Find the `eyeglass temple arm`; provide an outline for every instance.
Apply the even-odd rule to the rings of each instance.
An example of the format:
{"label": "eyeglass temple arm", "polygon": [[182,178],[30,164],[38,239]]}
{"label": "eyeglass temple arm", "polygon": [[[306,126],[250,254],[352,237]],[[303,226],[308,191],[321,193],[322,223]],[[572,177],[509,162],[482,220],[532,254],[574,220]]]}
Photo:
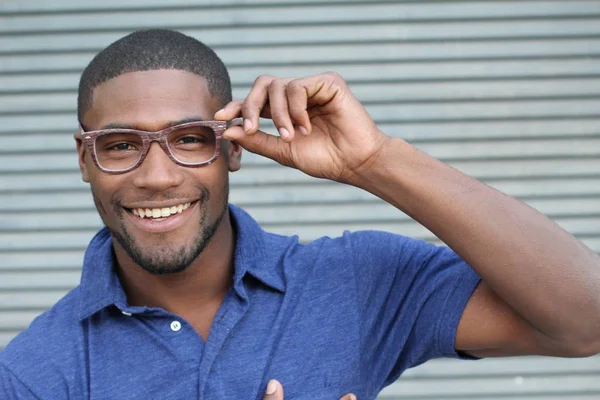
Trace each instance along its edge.
{"label": "eyeglass temple arm", "polygon": [[78,129],[74,134],[74,138],[78,140],[83,138],[82,137],[83,133],[85,132],[81,124],[78,124]]}
{"label": "eyeglass temple arm", "polygon": [[243,126],[243,118],[239,117],[226,122],[227,123],[227,128],[231,127],[232,126]]}

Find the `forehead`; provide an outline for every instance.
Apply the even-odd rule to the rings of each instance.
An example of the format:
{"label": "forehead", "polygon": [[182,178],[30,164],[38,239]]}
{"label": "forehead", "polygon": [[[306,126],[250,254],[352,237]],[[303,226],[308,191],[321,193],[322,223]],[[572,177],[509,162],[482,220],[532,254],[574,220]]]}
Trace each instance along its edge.
{"label": "forehead", "polygon": [[94,130],[104,125],[118,123],[136,126],[140,129],[157,130],[166,123],[194,116],[210,120],[219,107],[218,101],[211,95],[205,78],[187,71],[175,70],[155,70],[147,71],[128,72],[99,85],[93,90],[91,107],[84,115],[85,124]]}

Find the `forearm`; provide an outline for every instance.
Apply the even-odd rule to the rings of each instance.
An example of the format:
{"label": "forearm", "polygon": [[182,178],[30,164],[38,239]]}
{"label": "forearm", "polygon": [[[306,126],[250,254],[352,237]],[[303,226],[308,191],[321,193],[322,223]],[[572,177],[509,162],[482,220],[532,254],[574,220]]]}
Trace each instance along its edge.
{"label": "forearm", "polygon": [[374,194],[403,211],[422,224],[447,244],[476,270],[489,287],[531,324],[549,337],[559,340],[592,340],[600,336],[600,257],[542,214],[523,203],[497,191],[432,158],[399,139],[392,139],[379,156],[366,166],[352,183]]}

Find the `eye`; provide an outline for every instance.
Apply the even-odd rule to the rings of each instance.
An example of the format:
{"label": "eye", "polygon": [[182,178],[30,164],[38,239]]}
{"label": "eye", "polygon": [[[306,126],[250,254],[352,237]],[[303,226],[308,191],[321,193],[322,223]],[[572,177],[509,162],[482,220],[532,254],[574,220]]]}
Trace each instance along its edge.
{"label": "eye", "polygon": [[187,135],[189,136],[180,137],[177,143],[180,144],[188,144],[205,143],[207,142],[207,138],[205,136],[201,135]]}
{"label": "eye", "polygon": [[135,152],[139,152],[142,147],[143,143],[141,139],[138,135],[118,132],[110,133],[99,136],[96,140],[96,145],[97,151],[102,152],[115,154],[120,153]]}
{"label": "eye", "polygon": [[110,151],[128,151],[136,150],[136,146],[130,143],[122,142],[120,143],[116,143],[105,147],[105,150]]}

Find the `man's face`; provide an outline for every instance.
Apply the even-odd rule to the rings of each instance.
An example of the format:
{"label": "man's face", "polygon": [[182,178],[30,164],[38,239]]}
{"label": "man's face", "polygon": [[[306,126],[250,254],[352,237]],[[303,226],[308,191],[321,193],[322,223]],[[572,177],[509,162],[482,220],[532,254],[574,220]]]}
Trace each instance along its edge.
{"label": "man's face", "polygon": [[[108,174],[101,171],[94,164],[86,148],[78,143],[79,161],[84,181],[89,182],[98,212],[115,239],[115,246],[124,250],[135,263],[151,273],[160,274],[179,272],[188,267],[203,250],[217,230],[221,220],[227,211],[228,193],[228,171],[239,170],[240,146],[231,143],[222,147],[221,155],[213,164],[195,168],[179,166],[173,162],[157,143],[153,142],[145,159],[138,168],[123,174]],[[194,119],[210,120],[221,105],[209,92],[205,79],[194,74],[178,70],[156,70],[125,73],[94,88],[92,108],[86,112],[82,122],[86,130],[99,130],[111,125],[149,131],[157,131],[185,120]],[[178,210],[170,216],[156,220],[150,217],[142,218],[133,212],[139,209],[161,209],[174,207]],[[190,204],[186,210],[178,211]]]}

